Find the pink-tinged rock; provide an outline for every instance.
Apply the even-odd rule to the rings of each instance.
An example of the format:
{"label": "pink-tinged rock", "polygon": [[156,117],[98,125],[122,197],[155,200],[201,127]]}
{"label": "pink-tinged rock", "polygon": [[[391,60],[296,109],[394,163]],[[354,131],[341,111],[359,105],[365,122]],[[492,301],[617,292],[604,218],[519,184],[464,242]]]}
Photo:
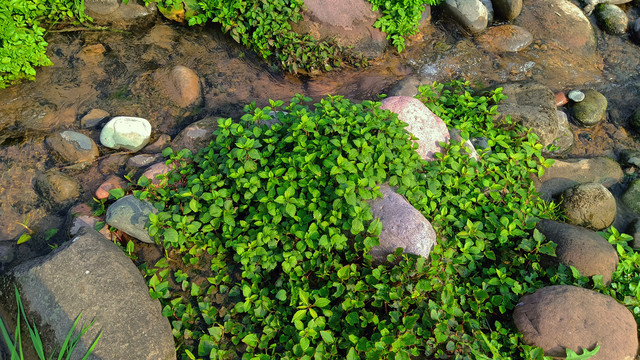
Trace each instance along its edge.
{"label": "pink-tinged rock", "polygon": [[555,98],[556,106],[558,107],[563,106],[568,103],[569,100],[564,92],[559,92],[555,94]]}
{"label": "pink-tinged rock", "polygon": [[123,179],[117,176],[112,175],[105,180],[98,188],[95,193],[95,197],[99,200],[101,199],[105,199],[109,197],[109,191],[115,189],[119,188],[123,189],[126,185]]}
{"label": "pink-tinged rock", "polygon": [[165,162],[161,162],[150,166],[141,176],[143,176],[151,180],[151,183],[155,185],[160,185],[161,180],[156,177],[159,175],[163,175],[168,173],[172,168],[164,163]]}
{"label": "pink-tinged rock", "polygon": [[[95,229],[96,224],[101,221],[104,222],[104,218],[94,216],[91,208],[86,203],[81,203],[72,207],[69,211],[69,217],[70,219],[67,230],[68,234],[71,238],[79,234],[82,228],[88,228]],[[112,240],[112,235],[109,230],[109,226],[104,226],[98,231],[108,239]]]}
{"label": "pink-tinged rock", "polygon": [[444,149],[439,145],[440,141],[445,143],[449,141],[449,132],[446,126],[442,120],[428,109],[424,104],[415,98],[403,96],[392,96],[383,100],[381,109],[387,109],[397,114],[399,119],[408,124],[407,130],[417,138],[417,142],[420,147],[416,150],[422,159],[429,161],[435,160],[435,154],[442,151]]}

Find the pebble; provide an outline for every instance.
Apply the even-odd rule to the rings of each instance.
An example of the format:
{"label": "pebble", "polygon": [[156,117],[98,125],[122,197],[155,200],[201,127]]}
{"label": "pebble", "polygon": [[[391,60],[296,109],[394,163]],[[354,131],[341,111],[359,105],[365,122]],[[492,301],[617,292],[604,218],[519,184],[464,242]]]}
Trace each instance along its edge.
{"label": "pebble", "polygon": [[80,119],[82,129],[83,128],[89,128],[94,127],[111,115],[106,111],[101,109],[96,108],[91,110]]}
{"label": "pebble", "polygon": [[568,103],[569,99],[567,97],[564,92],[559,92],[555,94],[555,96],[556,106],[559,107],[564,105]]}
{"label": "pebble", "polygon": [[98,200],[103,199],[107,199],[109,196],[109,191],[118,188],[123,189],[126,185],[123,179],[115,175],[111,175],[99,186],[95,193],[95,196]]}
{"label": "pebble", "polygon": [[583,101],[585,97],[585,95],[582,91],[578,90],[571,90],[568,94],[568,98],[577,103]]}

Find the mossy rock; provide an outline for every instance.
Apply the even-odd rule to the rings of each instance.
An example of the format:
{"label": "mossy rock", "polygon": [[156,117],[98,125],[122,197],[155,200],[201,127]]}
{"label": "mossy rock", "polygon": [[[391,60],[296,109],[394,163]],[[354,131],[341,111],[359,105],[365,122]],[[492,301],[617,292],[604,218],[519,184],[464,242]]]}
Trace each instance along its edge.
{"label": "mossy rock", "polygon": [[585,96],[584,100],[573,105],[573,116],[580,125],[587,127],[594,126],[602,120],[606,112],[608,103],[606,97],[599,92],[593,89],[589,89],[584,92]]}
{"label": "mossy rock", "polygon": [[620,35],[627,32],[628,24],[628,19],[626,13],[618,6],[611,4],[599,4],[596,8],[596,14],[600,27],[609,34]]}

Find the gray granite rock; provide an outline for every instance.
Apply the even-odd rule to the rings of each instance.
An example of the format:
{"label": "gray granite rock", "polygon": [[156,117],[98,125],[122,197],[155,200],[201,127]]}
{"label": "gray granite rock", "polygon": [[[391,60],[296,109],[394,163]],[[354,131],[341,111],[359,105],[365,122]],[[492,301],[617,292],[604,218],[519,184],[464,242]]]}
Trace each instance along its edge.
{"label": "gray granite rock", "polygon": [[153,240],[149,235],[146,225],[149,218],[149,214],[159,212],[150,203],[140,200],[131,195],[127,195],[119,199],[108,207],[106,214],[106,223],[143,242],[154,244]]}

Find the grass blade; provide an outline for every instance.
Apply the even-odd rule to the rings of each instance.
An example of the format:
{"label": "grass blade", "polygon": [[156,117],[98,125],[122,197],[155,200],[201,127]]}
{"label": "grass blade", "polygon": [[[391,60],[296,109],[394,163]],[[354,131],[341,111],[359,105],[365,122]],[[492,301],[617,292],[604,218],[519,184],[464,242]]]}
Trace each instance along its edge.
{"label": "grass blade", "polygon": [[68,349],[69,343],[73,333],[81,317],[82,313],[82,311],[76,318],[63,343],[58,356],[58,360],[62,360],[65,353],[66,352],[68,352],[67,356],[67,360],[69,358],[72,350]]}
{"label": "grass blade", "polygon": [[[39,333],[37,332],[37,328],[32,328],[25,313],[23,305],[18,291],[17,286],[14,285],[15,289],[16,296],[16,300],[19,312],[17,321],[19,324],[20,313],[24,319],[26,325],[34,348],[40,360],[46,360],[46,357],[44,355],[44,351]],[[20,352],[21,360],[23,357],[22,348],[20,345]]]}

